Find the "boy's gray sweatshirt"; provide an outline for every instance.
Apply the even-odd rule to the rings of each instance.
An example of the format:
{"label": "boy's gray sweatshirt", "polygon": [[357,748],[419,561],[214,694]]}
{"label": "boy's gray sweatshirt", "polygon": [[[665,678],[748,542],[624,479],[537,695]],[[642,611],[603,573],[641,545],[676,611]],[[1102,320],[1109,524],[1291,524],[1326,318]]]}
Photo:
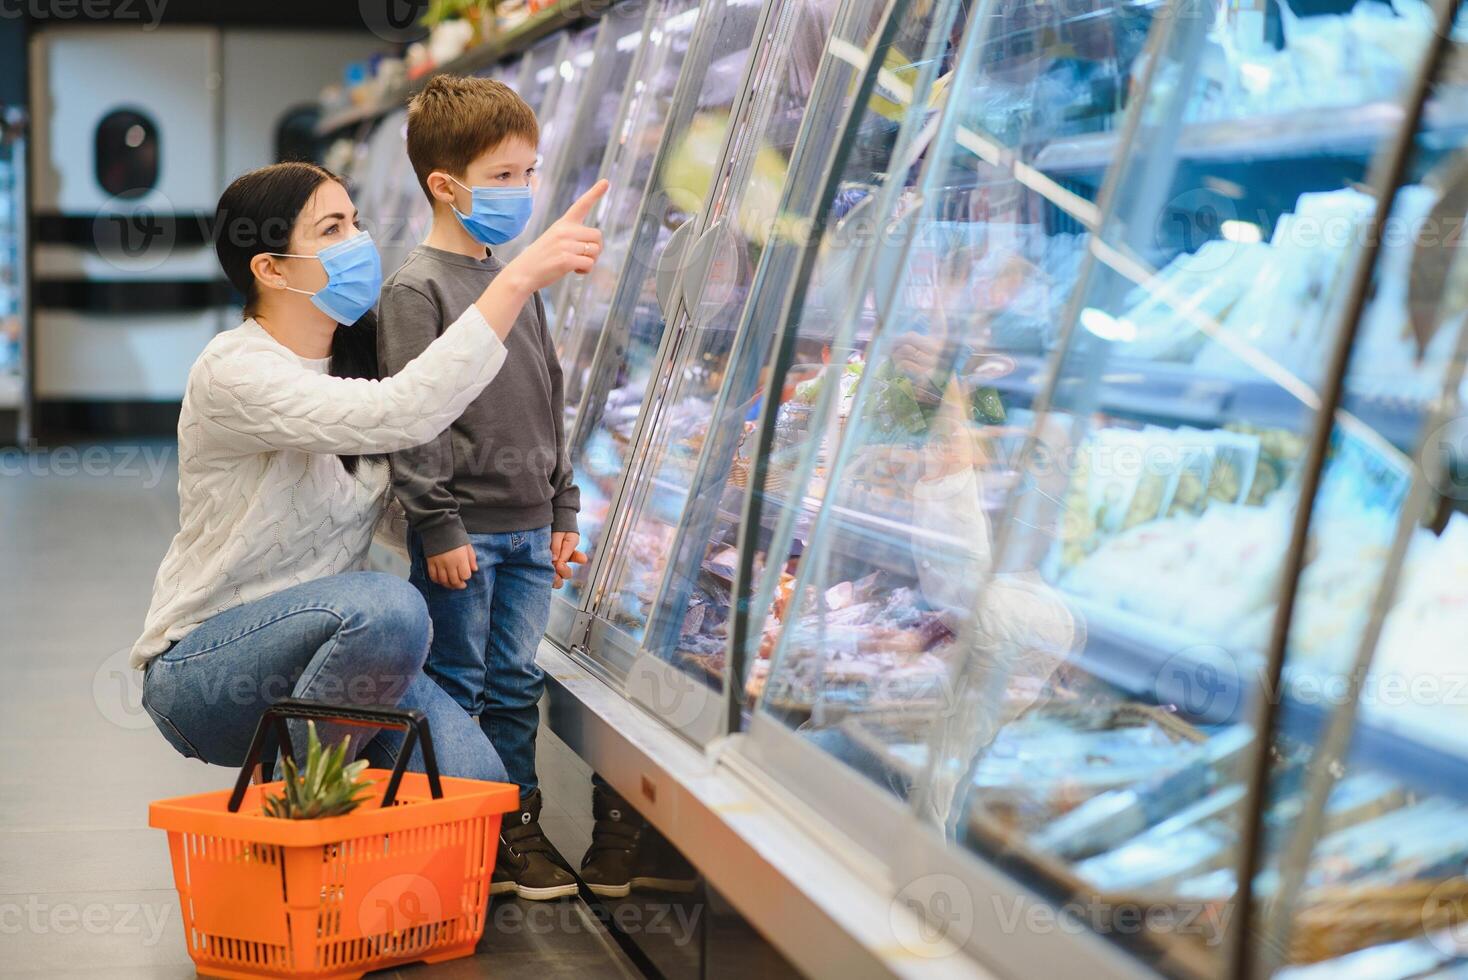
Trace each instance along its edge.
{"label": "boy's gray sweatshirt", "polygon": [[[580,499],[569,461],[564,433],[562,372],[548,333],[539,293],[522,310],[506,341],[507,356],[501,371],[446,432],[427,444],[391,455],[393,487],[414,529],[422,536],[425,555],[436,555],[468,543],[468,534],[525,531],[550,525],[554,531],[575,531]],[[379,305],[378,356],[382,376],[398,373],[480,296],[503,265],[495,258],[476,259],[420,244],[385,283]]]}

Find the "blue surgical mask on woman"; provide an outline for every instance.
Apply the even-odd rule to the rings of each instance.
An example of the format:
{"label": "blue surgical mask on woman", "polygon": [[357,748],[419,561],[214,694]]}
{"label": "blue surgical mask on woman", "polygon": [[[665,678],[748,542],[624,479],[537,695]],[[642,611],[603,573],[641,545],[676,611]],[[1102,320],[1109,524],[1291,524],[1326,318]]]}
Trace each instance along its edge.
{"label": "blue surgical mask on woman", "polygon": [[455,214],[469,235],[480,244],[494,246],[508,242],[523,232],[531,216],[533,205],[532,192],[530,186],[498,187],[469,187],[447,174],[460,187],[471,193],[471,210],[467,215],[451,205]]}
{"label": "blue surgical mask on woman", "polygon": [[320,260],[328,275],[327,285],[314,293],[286,285],[286,290],[310,296],[312,304],[340,324],[353,324],[376,305],[383,279],[380,256],[369,232],[364,230],[344,241],[332,245],[313,255],[286,253],[267,253],[279,257],[312,258]]}

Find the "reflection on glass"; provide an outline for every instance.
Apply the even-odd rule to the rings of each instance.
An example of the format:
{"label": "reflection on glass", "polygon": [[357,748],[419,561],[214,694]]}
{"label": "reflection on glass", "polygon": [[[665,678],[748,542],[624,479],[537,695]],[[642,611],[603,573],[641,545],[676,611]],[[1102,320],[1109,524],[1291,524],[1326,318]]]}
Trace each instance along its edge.
{"label": "reflection on glass", "polygon": [[[806,290],[796,296],[796,311],[789,325],[792,363],[779,388],[758,395],[778,399],[773,442],[769,448],[765,480],[751,491],[759,508],[759,527],[744,537],[756,549],[750,639],[743,658],[752,665],[747,681],[749,695],[758,696],[766,681],[773,644],[788,613],[795,582],[794,565],[811,533],[811,520],[824,494],[827,473],[863,371],[865,349],[871,337],[875,296],[866,288],[854,290],[871,272],[874,264],[895,262],[894,240],[900,238],[900,225],[889,226],[873,217],[889,201],[900,213],[908,208],[909,188],[932,135],[928,127],[946,94],[952,75],[953,45],[964,24],[956,4],[910,6],[876,78],[834,198],[824,205],[829,212]],[[756,435],[751,425],[736,448],[730,482],[742,486],[755,468]],[[723,521],[710,539],[706,561],[717,565],[731,561],[735,529]],[[680,644],[695,652],[707,642],[697,628],[686,630]]]}
{"label": "reflection on glass", "polygon": [[[601,176],[603,162],[612,151],[614,129],[622,118],[621,108],[624,98],[630,98],[628,81],[640,58],[645,58],[644,45],[652,46],[648,33],[657,29],[670,4],[652,4],[642,17],[634,5],[616,6],[604,14],[594,50],[589,53],[582,87],[583,95],[566,127],[568,138],[564,140],[558,166],[536,197],[536,212],[524,237],[531,242]],[[582,283],[580,277],[568,277],[544,293],[553,338],[558,336],[559,311],[568,292]]]}
{"label": "reflection on glass", "polygon": [[[680,99],[674,99],[662,133],[661,146],[634,222],[628,228],[621,275],[604,311],[587,309],[577,311],[583,333],[568,382],[568,401],[578,396],[571,455],[583,494],[581,527],[583,550],[594,560],[603,543],[606,513],[632,443],[644,396],[658,359],[666,320],[657,295],[658,265],[675,231],[699,215],[710,187],[723,145],[731,111],[751,50],[760,8],[713,2],[698,8],[701,26],[696,49],[685,60]],[[564,593],[574,603],[585,586],[591,564],[580,566]],[[594,330],[599,330],[594,350],[588,349]]]}
{"label": "reflection on glass", "polygon": [[425,239],[432,221],[432,209],[414,171],[406,151],[406,110],[400,110],[384,117],[367,139],[352,173],[354,198],[380,252],[384,273],[389,275],[400,266],[411,250]]}
{"label": "reflection on glass", "polygon": [[504,261],[511,259],[540,234],[549,212],[552,202],[561,199],[559,184],[563,158],[567,153],[591,143],[591,134],[576,131],[573,126],[592,64],[598,32],[609,29],[612,22],[608,20],[598,27],[585,28],[568,36],[543,94],[543,104],[537,112],[540,139],[533,210],[525,231],[515,239],[498,247],[496,254]]}
{"label": "reflection on glass", "polygon": [[562,32],[552,35],[534,45],[524,56],[519,74],[514,84],[516,91],[537,114],[538,118],[543,118],[542,113],[547,109],[547,95],[557,86],[560,75],[558,69],[569,41],[569,35]]}

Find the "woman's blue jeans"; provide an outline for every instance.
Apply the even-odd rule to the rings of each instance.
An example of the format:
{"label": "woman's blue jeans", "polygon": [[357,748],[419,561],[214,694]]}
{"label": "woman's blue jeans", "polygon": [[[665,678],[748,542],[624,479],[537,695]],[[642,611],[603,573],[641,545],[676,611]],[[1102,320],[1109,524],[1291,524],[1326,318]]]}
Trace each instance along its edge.
{"label": "woman's blue jeans", "polygon": [[[394,706],[419,709],[427,715],[440,771],[446,775],[504,781],[505,768],[479,725],[422,671],[430,640],[430,620],[421,594],[405,580],[381,572],[350,572],[311,581],[228,610],[203,623],[147,665],[142,704],[166,739],[182,754],[222,766],[242,766],[252,734],[265,708],[281,698],[292,697],[365,707]],[[323,742],[351,738],[350,758],[364,755],[376,766],[389,766],[402,742],[402,732],[325,724],[317,726]],[[304,726],[293,722],[291,732],[298,752],[305,750]],[[422,772],[422,752],[416,749],[409,768]]]}

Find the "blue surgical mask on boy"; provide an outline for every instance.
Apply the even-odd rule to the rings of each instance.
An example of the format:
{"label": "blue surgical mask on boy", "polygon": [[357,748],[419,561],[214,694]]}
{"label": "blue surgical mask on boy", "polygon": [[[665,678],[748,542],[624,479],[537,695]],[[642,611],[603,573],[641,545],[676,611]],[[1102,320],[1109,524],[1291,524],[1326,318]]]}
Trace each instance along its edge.
{"label": "blue surgical mask on boy", "polygon": [[286,253],[268,253],[280,257],[313,258],[321,261],[328,275],[327,285],[314,293],[286,285],[287,290],[311,296],[312,304],[340,324],[354,324],[377,303],[383,280],[380,255],[369,233],[364,230],[348,239],[330,246],[313,255]]}
{"label": "blue surgical mask on boy", "polygon": [[451,176],[445,175],[471,194],[471,209],[469,214],[465,214],[452,205],[453,211],[467,232],[475,241],[487,246],[498,246],[513,239],[523,232],[531,216],[533,205],[532,192],[530,186],[498,187],[469,187]]}

